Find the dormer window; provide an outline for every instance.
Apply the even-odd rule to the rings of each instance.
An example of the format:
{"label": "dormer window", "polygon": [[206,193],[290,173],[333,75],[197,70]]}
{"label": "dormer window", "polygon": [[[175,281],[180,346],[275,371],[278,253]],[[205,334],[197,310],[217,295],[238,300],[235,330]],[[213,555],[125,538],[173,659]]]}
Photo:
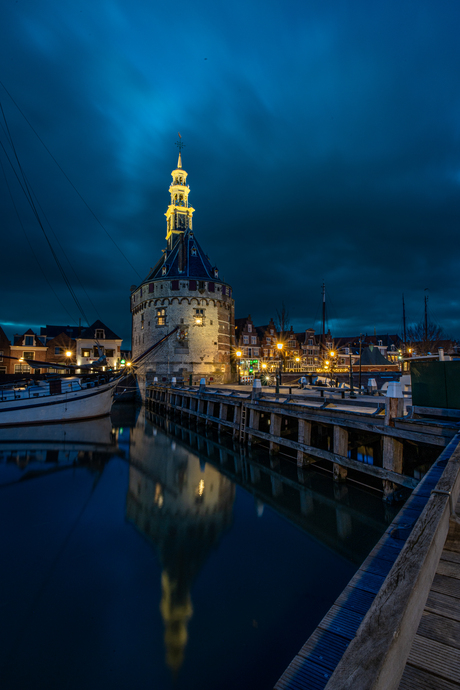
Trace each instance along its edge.
{"label": "dormer window", "polygon": [[191,254],[192,256],[196,256],[197,254],[197,250],[195,246],[193,245],[191,248]]}
{"label": "dormer window", "polygon": [[218,278],[218,269],[216,268],[214,268],[214,278]]}
{"label": "dormer window", "polygon": [[101,339],[105,339],[105,337],[104,330],[100,329],[96,329],[95,334],[95,338],[96,340]]}
{"label": "dormer window", "polygon": [[34,337],[32,336],[25,336],[25,346],[34,346]]}
{"label": "dormer window", "polygon": [[165,264],[162,268],[162,275],[166,275],[167,271],[167,267]]}

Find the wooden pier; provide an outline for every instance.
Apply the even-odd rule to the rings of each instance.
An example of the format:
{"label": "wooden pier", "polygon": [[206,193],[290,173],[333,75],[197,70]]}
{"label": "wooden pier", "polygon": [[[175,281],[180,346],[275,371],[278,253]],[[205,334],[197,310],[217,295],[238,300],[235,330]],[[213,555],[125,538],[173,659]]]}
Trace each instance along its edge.
{"label": "wooden pier", "polygon": [[[362,479],[365,474],[373,486],[378,479],[385,496],[391,499],[399,486],[414,490],[418,482],[411,469],[411,454],[414,448],[423,448],[426,456],[433,462],[441,449],[447,445],[459,428],[457,419],[437,419],[410,407],[404,415],[404,399],[363,396],[356,400],[342,397],[340,393],[317,392],[295,390],[277,397],[259,390],[245,391],[229,388],[183,387],[154,385],[147,388],[146,406],[164,413],[183,415],[200,419],[205,425],[215,425],[219,431],[228,431],[241,443],[251,447],[259,443],[265,444],[273,454],[283,451],[295,458],[300,467],[316,462],[333,471],[335,481],[345,481],[348,475]],[[358,447],[373,447],[374,456],[371,463],[358,460]]]}
{"label": "wooden pier", "polygon": [[459,625],[459,563],[458,520],[452,511],[460,493],[460,433],[445,450],[419,485],[387,531],[314,632],[298,653],[275,686],[275,690],[383,690],[454,690],[459,687],[459,648],[457,636]]}
{"label": "wooden pier", "polygon": [[[329,465],[336,482],[344,482],[350,473],[382,482],[384,495],[389,498],[398,487],[413,489],[412,495],[340,596],[275,685],[275,690],[425,690],[454,690],[460,688],[460,521],[454,510],[460,491],[460,411],[410,407],[404,410],[404,400],[375,398],[352,400],[337,395],[302,391],[278,396],[242,390],[151,386],[147,391],[147,406],[162,413],[184,415],[208,425],[216,425],[218,432],[229,431],[235,440],[250,447],[263,442],[274,456],[283,450],[295,456],[299,469],[313,462]],[[411,473],[405,454],[409,444],[420,446],[438,457],[419,482]],[[371,466],[352,457],[356,444],[376,443],[376,438],[383,452]]]}

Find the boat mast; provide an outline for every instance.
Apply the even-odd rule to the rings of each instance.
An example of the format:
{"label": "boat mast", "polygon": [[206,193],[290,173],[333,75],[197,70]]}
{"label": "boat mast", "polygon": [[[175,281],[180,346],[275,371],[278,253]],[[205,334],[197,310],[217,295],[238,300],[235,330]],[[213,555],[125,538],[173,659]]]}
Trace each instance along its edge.
{"label": "boat mast", "polygon": [[403,315],[403,332],[404,348],[404,352],[406,352],[406,343],[407,339],[406,334],[406,320],[405,307],[404,294],[402,295]]}
{"label": "boat mast", "polygon": [[[424,323],[425,341],[428,341],[428,295],[426,294],[424,298],[425,305],[424,314]],[[425,291],[429,290],[426,287]]]}
{"label": "boat mast", "polygon": [[322,296],[323,294],[322,303],[322,341],[323,347],[325,344],[325,337],[326,315],[326,311],[325,290],[325,284],[323,281],[322,290]]}

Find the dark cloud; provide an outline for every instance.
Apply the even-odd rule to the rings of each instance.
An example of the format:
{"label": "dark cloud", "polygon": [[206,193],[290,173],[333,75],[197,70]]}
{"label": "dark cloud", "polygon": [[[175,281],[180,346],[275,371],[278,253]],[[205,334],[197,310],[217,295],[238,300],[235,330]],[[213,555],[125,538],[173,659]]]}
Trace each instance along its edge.
{"label": "dark cloud", "polygon": [[[1,86],[0,97],[23,168],[49,223],[44,225],[90,320],[98,316],[128,341],[130,337],[129,286],[144,277],[163,249],[170,170],[175,167],[177,130],[187,143],[182,157],[189,176],[196,231],[202,245],[234,288],[238,316],[250,312],[257,321],[267,322],[284,300],[298,329],[310,326],[319,318],[322,281],[326,281],[330,325],[342,333],[401,330],[401,298],[404,291],[409,321],[421,317],[425,287],[429,288],[431,313],[451,334],[460,335],[458,306],[459,270],[458,248],[460,164],[460,49],[457,36],[460,10],[454,3],[345,1],[273,4],[241,0],[219,9],[207,0],[159,7],[139,0],[104,0],[100,4],[24,0],[6,3],[0,33],[2,82],[102,224],[102,228],[60,172]],[[63,322],[78,318],[43,236],[24,202],[1,149],[0,156],[24,227],[20,226],[0,169],[0,207],[2,234],[1,320],[10,334],[16,326]],[[7,145],[3,126],[0,140]]]}

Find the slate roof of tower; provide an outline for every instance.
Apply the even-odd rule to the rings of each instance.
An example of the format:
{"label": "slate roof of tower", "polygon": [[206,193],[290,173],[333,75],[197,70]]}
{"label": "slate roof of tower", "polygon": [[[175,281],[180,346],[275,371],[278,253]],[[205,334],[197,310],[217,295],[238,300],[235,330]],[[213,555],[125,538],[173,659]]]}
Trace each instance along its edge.
{"label": "slate roof of tower", "polygon": [[[161,258],[147,276],[143,283],[162,278],[181,278],[188,277],[205,280],[209,279],[214,280],[214,269],[208,257],[202,249],[194,233],[188,230],[179,238],[171,251],[165,252]],[[182,272],[179,271],[179,252],[182,242],[184,243],[185,255],[185,266]],[[167,267],[167,272],[163,276],[162,269],[165,264]],[[192,254],[192,247],[196,247],[196,254]]]}

